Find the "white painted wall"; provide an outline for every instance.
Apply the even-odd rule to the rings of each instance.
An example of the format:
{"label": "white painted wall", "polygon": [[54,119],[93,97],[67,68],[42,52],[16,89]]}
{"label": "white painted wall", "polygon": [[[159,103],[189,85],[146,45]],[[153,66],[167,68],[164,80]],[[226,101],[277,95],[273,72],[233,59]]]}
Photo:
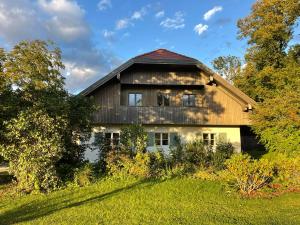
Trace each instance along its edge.
{"label": "white painted wall", "polygon": [[[241,152],[240,128],[231,126],[229,127],[200,127],[195,126],[191,127],[169,126],[145,126],[146,133],[147,132],[172,133],[177,133],[181,138],[182,143],[188,142],[197,139],[202,138],[202,133],[205,132],[214,133],[218,135],[220,133],[227,133],[227,141],[232,143],[234,147],[236,152]],[[94,127],[93,132],[91,139],[88,143],[93,143],[94,139],[94,133],[102,131],[105,132],[116,133],[120,132],[120,126],[111,126],[107,127]],[[88,149],[85,153],[85,158],[93,162],[98,159],[97,153],[98,155],[98,150],[96,149],[92,151]],[[168,146],[162,146],[163,150],[167,153],[169,149]],[[150,151],[155,149],[155,147],[148,147],[147,149]]]}

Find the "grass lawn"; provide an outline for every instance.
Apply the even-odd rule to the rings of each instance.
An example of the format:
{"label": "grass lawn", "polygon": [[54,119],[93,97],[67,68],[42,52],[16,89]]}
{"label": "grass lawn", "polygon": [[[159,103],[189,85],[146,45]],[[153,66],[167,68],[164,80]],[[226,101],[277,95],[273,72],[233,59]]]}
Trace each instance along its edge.
{"label": "grass lawn", "polygon": [[225,194],[221,184],[214,182],[209,182],[188,178],[176,179],[162,181],[126,181],[118,182],[106,180],[84,188],[70,188],[52,193],[48,195],[39,194],[20,197],[0,197],[0,224],[14,224],[117,224],[213,224],[300,224],[300,194],[291,193],[270,199],[243,199],[234,194]]}

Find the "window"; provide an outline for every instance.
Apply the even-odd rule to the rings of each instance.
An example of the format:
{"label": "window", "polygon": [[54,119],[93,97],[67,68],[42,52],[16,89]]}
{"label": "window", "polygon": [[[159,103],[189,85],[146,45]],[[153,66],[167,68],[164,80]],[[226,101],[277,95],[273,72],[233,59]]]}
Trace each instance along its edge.
{"label": "window", "polygon": [[208,145],[215,146],[216,144],[216,134],[212,133],[203,133],[203,141],[204,145]]}
{"label": "window", "polygon": [[192,107],[196,106],[195,105],[195,95],[193,94],[185,94],[182,99],[183,101],[183,106]]}
{"label": "window", "polygon": [[112,141],[113,145],[119,145],[120,138],[120,134],[118,133],[113,133],[113,135],[112,133],[113,137]]}
{"label": "window", "polygon": [[156,146],[160,146],[161,144],[161,140],[160,137],[161,139],[161,134],[159,133],[155,133],[155,144]]}
{"label": "window", "polygon": [[119,145],[120,138],[120,134],[118,133],[105,133],[105,141],[107,145]]}
{"label": "window", "polygon": [[162,133],[162,145],[169,145],[168,133]]}
{"label": "window", "polygon": [[128,96],[128,100],[129,106],[142,106],[142,94],[134,93],[130,93]]}
{"label": "window", "polygon": [[158,93],[157,98],[157,105],[160,106],[170,106],[170,99],[169,95],[161,93]]}
{"label": "window", "polygon": [[155,145],[157,146],[166,145],[164,146],[169,145],[169,134],[167,133],[155,133]]}

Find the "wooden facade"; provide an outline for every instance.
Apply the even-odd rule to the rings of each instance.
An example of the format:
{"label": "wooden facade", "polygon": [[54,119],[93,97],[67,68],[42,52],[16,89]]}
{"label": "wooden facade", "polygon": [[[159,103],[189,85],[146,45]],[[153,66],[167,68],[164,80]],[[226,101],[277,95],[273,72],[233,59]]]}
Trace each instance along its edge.
{"label": "wooden facade", "polygon": [[[256,103],[243,93],[232,86],[220,77],[210,71],[198,61],[188,58],[184,58],[179,55],[183,60],[168,59],[164,61],[161,59],[135,58],[122,65],[110,74],[83,91],[83,94],[87,96],[93,96],[98,106],[98,110],[94,113],[94,122],[97,124],[129,124],[136,123],[158,125],[164,124],[177,125],[187,125],[238,126],[250,124],[249,117],[250,110],[247,107]],[[142,106],[129,106],[129,102],[128,95],[135,93],[142,94]],[[191,94],[195,96],[195,104],[192,106],[183,106],[183,95]],[[158,94],[163,94],[168,96],[169,100],[169,106],[158,106]]]}

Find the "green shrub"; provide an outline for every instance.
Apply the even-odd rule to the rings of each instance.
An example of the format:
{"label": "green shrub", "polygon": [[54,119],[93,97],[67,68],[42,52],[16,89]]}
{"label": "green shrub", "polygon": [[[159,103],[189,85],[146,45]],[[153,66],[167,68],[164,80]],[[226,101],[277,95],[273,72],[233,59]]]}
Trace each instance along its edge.
{"label": "green shrub", "polygon": [[275,170],[275,178],[274,182],[284,184],[282,185],[291,186],[295,186],[300,185],[300,157],[296,155],[294,156],[288,156],[287,154],[281,153],[270,153],[263,157],[269,160],[274,164]]}
{"label": "green shrub", "polygon": [[9,163],[10,170],[17,180],[18,190],[25,192],[38,191],[48,191],[57,188],[59,181],[55,165],[61,157],[64,150],[62,139],[60,135],[61,130],[65,127],[64,121],[60,118],[54,119],[48,116],[46,112],[36,109],[32,109],[21,112],[16,119],[12,119],[6,126],[7,131],[5,134],[6,142],[5,146],[0,146],[0,153]]}
{"label": "green shrub", "polygon": [[224,169],[225,167],[224,162],[231,157],[234,152],[234,148],[232,144],[228,142],[221,142],[217,144],[216,149],[214,153],[212,153],[212,165],[218,170]]}
{"label": "green shrub", "polygon": [[120,136],[121,150],[124,154],[128,154],[130,157],[134,157],[134,155],[138,152],[144,152],[146,151],[147,143],[147,138],[148,138],[147,134],[141,124],[134,124],[129,126],[121,128]]}
{"label": "green shrub", "polygon": [[91,184],[95,179],[93,167],[93,165],[89,163],[84,164],[82,167],[75,170],[74,177],[74,183],[79,186],[83,187]]}
{"label": "green shrub", "polygon": [[184,148],[181,142],[181,140],[179,136],[177,134],[174,138],[174,145],[170,147],[170,157],[171,163],[175,165],[178,164],[182,164],[184,161]]}
{"label": "green shrub", "polygon": [[205,180],[213,181],[218,179],[218,175],[216,174],[212,168],[198,168],[196,172],[193,175],[193,177],[198,179]]}
{"label": "green shrub", "polygon": [[274,165],[269,160],[265,159],[255,160],[251,159],[249,155],[245,154],[235,154],[229,159],[225,162],[226,168],[227,166],[226,172],[227,178],[229,182],[233,182],[233,184],[239,189],[242,194],[251,194],[252,192],[264,187],[271,182],[274,177]]}
{"label": "green shrub", "polygon": [[208,153],[208,151],[201,140],[194,140],[196,141],[189,142],[184,145],[184,161],[185,163],[189,163],[193,165],[200,166],[205,166],[207,161]]}
{"label": "green shrub", "polygon": [[106,170],[108,175],[114,178],[119,179],[126,179],[130,174],[130,170],[133,166],[134,161],[127,155],[126,154],[114,151],[112,151],[108,153],[106,160]]}

